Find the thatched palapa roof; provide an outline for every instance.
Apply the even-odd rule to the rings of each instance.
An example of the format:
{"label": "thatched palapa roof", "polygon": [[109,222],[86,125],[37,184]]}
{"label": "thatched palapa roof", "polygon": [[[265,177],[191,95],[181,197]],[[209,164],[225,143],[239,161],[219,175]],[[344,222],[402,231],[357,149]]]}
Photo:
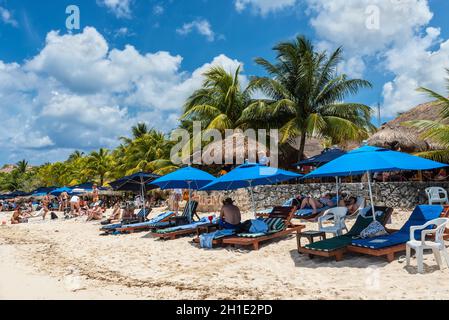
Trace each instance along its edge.
{"label": "thatched palapa roof", "polygon": [[429,140],[425,140],[420,137],[421,133],[418,129],[410,127],[404,125],[404,122],[419,120],[427,120],[436,121],[440,119],[440,115],[442,108],[441,104],[434,102],[431,102],[422,104],[402,114],[395,119],[385,124],[368,140],[368,144],[371,145],[410,153],[441,149],[439,145]]}

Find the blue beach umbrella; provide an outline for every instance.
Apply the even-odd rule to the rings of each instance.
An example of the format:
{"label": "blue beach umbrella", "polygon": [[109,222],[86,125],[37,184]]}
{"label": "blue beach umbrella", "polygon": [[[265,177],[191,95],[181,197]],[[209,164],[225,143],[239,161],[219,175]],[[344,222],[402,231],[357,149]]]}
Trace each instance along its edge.
{"label": "blue beach umbrella", "polygon": [[66,193],[70,194],[72,193],[72,189],[67,187],[61,187],[63,188],[59,188],[54,190],[50,192],[51,195],[59,197],[57,196],[59,196],[64,192],[68,192]]}
{"label": "blue beach umbrella", "polygon": [[175,189],[189,189],[189,201],[190,199],[191,190],[198,190],[202,188],[211,182],[215,180],[215,177],[208,173],[198,169],[190,167],[185,167],[155,180],[150,184],[157,186],[162,190]]}
{"label": "blue beach umbrella", "polygon": [[311,166],[318,167],[330,162],[346,154],[346,152],[340,149],[336,148],[332,149],[328,149],[324,151],[320,154],[299,162],[294,165],[295,166]]}
{"label": "blue beach umbrella", "polygon": [[124,177],[113,182],[109,183],[114,190],[119,191],[123,191],[140,192],[142,198],[143,206],[144,208],[145,200],[145,191],[148,190],[155,189],[155,186],[151,186],[148,188],[145,186],[152,182],[161,176],[153,174],[150,173],[140,172],[138,173]]}
{"label": "blue beach umbrella", "polygon": [[[365,146],[352,151],[319,168],[304,177],[303,179],[325,177],[333,177],[350,176],[363,174],[367,173],[371,204],[374,213],[374,205],[371,181],[371,174],[377,172],[400,171],[427,170],[445,167],[448,165],[437,162],[404,153],[398,152],[376,147],[369,146]],[[375,220],[375,215],[372,216]]]}
{"label": "blue beach umbrella", "polygon": [[238,167],[227,174],[217,179],[200,190],[208,191],[209,190],[233,190],[243,188],[249,188],[254,211],[256,214],[255,202],[254,200],[253,187],[263,185],[271,185],[290,180],[302,177],[302,175],[276,168],[254,163],[247,163]]}

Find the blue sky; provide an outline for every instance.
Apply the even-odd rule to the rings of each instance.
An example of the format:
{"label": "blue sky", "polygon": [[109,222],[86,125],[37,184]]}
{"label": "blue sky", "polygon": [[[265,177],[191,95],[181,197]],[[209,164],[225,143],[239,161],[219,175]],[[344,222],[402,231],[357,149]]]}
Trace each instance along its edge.
{"label": "blue sky", "polygon": [[[444,92],[444,68],[449,66],[449,29],[447,17],[449,2],[445,0],[182,0],[91,0],[64,1],[0,0],[0,106],[3,124],[0,128],[0,163],[10,163],[25,158],[34,164],[64,159],[75,149],[87,151],[101,147],[114,147],[117,143],[117,137],[128,133],[130,126],[141,120],[161,130],[175,128],[183,100],[201,84],[201,74],[211,65],[221,65],[231,71],[242,63],[244,82],[251,75],[261,75],[264,71],[253,62],[255,57],[275,58],[271,48],[277,43],[303,33],[311,38],[319,50],[331,50],[342,44],[345,51],[345,60],[338,69],[354,77],[362,77],[373,82],[374,88],[347,99],[373,106],[380,102],[384,121],[428,99],[413,90],[420,85]],[[70,32],[66,29],[66,7],[72,4],[79,6],[81,17],[81,29]]]}

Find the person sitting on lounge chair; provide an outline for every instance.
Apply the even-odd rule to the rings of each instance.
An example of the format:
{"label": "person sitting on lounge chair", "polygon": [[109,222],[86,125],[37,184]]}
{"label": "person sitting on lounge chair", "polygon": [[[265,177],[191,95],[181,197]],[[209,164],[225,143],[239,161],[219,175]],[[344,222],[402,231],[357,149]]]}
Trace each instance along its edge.
{"label": "person sitting on lounge chair", "polygon": [[241,221],[241,214],[240,209],[236,206],[234,205],[234,201],[230,198],[228,198],[223,201],[223,206],[221,210],[219,224],[221,228],[226,229],[235,229],[240,225]]}
{"label": "person sitting on lounge chair", "polygon": [[324,207],[331,207],[335,206],[335,203],[331,195],[331,194],[328,193],[318,200],[311,197],[306,197],[303,201],[300,209],[313,209],[313,214],[316,214],[318,211],[318,209],[322,209]]}
{"label": "person sitting on lounge chair", "polygon": [[357,202],[357,198],[353,196],[347,195],[347,196],[341,199],[339,203],[339,206],[342,207],[346,207],[348,210],[348,215],[352,215],[353,214],[359,209],[359,205]]}

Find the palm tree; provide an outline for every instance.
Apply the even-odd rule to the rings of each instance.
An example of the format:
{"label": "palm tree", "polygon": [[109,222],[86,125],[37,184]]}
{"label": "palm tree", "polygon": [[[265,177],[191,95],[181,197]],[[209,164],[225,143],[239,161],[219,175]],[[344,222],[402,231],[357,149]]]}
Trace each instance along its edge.
{"label": "palm tree", "polygon": [[166,139],[165,134],[154,129],[150,129],[147,133],[131,141],[129,145],[124,148],[122,154],[123,158],[116,160],[121,164],[120,169],[128,174],[132,174],[141,171],[155,171],[164,172],[173,168],[173,164],[169,160],[172,143]]}
{"label": "palm tree", "polygon": [[83,157],[84,156],[84,152],[82,152],[77,150],[75,151],[71,154],[70,153],[68,160],[66,160],[70,162],[74,161],[78,160],[78,159]]}
{"label": "palm tree", "polygon": [[133,140],[138,139],[145,135],[149,133],[150,131],[145,123],[141,122],[143,123],[139,123],[131,128],[133,138],[132,139],[125,137],[120,137],[120,141],[121,139],[125,144],[130,145]]}
{"label": "palm tree", "polygon": [[240,122],[247,122],[272,128],[280,128],[281,142],[284,143],[299,138],[299,158],[303,158],[305,145],[307,137],[321,137],[331,139],[333,143],[339,143],[345,140],[363,140],[374,127],[371,123],[371,109],[364,104],[343,102],[347,94],[355,94],[362,88],[370,88],[371,84],[367,81],[359,79],[349,79],[346,75],[337,73],[337,68],[342,56],[342,49],[338,48],[329,57],[326,52],[315,52],[313,46],[309,40],[302,36],[298,36],[294,41],[281,43],[274,48],[277,54],[277,60],[274,64],[262,58],[256,58],[256,63],[265,68],[269,75],[268,77],[253,77],[248,89],[252,92],[259,90],[268,98],[253,102],[244,110]]}
{"label": "palm tree", "polygon": [[[418,129],[424,131],[421,135],[423,139],[429,139],[435,141],[445,149],[418,153],[417,155],[423,157],[431,159],[440,162],[449,163],[449,127],[448,123],[449,119],[449,99],[438,93],[429,89],[423,87],[419,87],[418,91],[426,94],[433,99],[435,99],[437,103],[442,105],[442,109],[440,113],[441,119],[440,121],[420,120],[405,122],[404,124]],[[446,78],[447,86],[449,90],[449,78]],[[445,70],[449,75],[449,68]]]}
{"label": "palm tree", "polygon": [[228,72],[222,67],[212,67],[203,74],[205,78],[202,88],[194,92],[187,100],[184,106],[184,113],[180,120],[186,120],[193,121],[197,120],[202,121],[207,129],[216,129],[223,131],[226,129],[235,129],[238,125],[238,121],[242,113],[249,101],[249,96],[247,91],[242,89],[239,79],[240,71],[240,67],[236,70],[234,74]]}
{"label": "palm tree", "polygon": [[19,174],[25,174],[27,172],[29,164],[26,160],[22,160],[16,163],[16,169]]}
{"label": "palm tree", "polygon": [[101,187],[104,183],[106,175],[111,172],[112,166],[112,159],[109,150],[102,148],[98,151],[95,151],[90,154],[88,158],[87,167],[95,176],[99,178],[100,183]]}

